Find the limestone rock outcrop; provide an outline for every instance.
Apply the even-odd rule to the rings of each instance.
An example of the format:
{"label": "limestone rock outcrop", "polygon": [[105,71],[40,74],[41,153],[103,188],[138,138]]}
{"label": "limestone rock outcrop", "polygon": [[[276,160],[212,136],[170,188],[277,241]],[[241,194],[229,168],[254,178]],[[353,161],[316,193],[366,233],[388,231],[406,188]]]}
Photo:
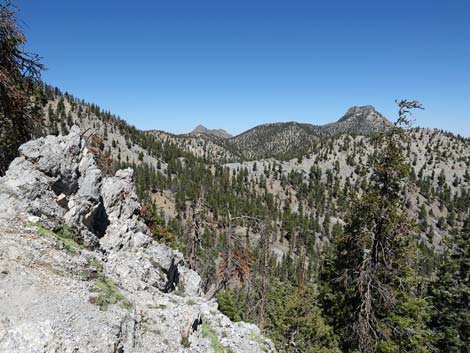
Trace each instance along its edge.
{"label": "limestone rock outcrop", "polygon": [[204,298],[200,290],[200,276],[186,266],[181,253],[162,244],[156,243],[139,217],[140,206],[134,189],[132,169],[121,170],[111,177],[104,177],[95,163],[93,153],[87,148],[78,128],[73,126],[68,136],[50,136],[25,143],[20,149],[20,157],[14,160],[5,176],[0,179],[0,353],[43,353],[62,352],[73,353],[223,352],[275,352],[271,341],[262,337],[256,325],[240,322],[234,323],[217,310],[217,302]]}

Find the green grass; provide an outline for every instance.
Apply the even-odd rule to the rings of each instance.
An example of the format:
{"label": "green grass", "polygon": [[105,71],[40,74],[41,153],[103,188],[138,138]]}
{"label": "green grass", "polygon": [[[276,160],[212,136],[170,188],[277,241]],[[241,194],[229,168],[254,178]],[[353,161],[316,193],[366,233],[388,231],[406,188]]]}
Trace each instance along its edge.
{"label": "green grass", "polygon": [[209,339],[211,343],[211,348],[217,353],[226,353],[226,351],[224,347],[220,343],[216,333],[212,327],[208,324],[204,322],[203,321],[202,328],[202,336]]}
{"label": "green grass", "polygon": [[104,276],[103,271],[103,267],[101,263],[96,257],[92,257],[92,258],[89,262],[89,266],[95,269],[96,272],[98,276]]}
{"label": "green grass", "polygon": [[57,228],[53,231],[46,228],[40,223],[36,223],[30,222],[28,225],[36,228],[39,235],[44,236],[50,236],[58,240],[63,247],[64,250],[70,255],[76,255],[83,246],[77,243],[73,238],[73,233],[67,225],[63,225]]}
{"label": "green grass", "polygon": [[131,307],[131,303],[129,301],[119,290],[115,283],[104,275],[102,264],[94,256],[90,261],[89,265],[96,270],[97,277],[95,281],[95,287],[91,290],[99,295],[90,297],[89,301],[94,304],[98,305],[102,311],[106,311],[110,305],[117,304],[119,303],[121,307],[127,309]]}
{"label": "green grass", "polygon": [[263,352],[267,352],[267,348],[264,342],[264,338],[262,336],[253,334],[254,333],[250,333],[248,336],[251,340],[257,342],[260,348]]}
{"label": "green grass", "polygon": [[[121,293],[113,281],[105,276],[101,262],[93,256],[88,265],[96,271],[95,281],[95,285],[92,291],[98,295],[90,297],[89,301],[99,306],[101,310],[106,311],[110,305],[119,303],[122,308],[130,308],[131,304],[127,298]],[[52,237],[58,240],[69,255],[77,255],[78,251],[84,246],[79,245],[73,238],[73,233],[67,225],[63,225],[57,228],[53,231],[46,228],[41,224],[37,223],[28,223],[28,225],[36,228],[39,235]],[[85,279],[90,279],[86,273],[83,277]]]}
{"label": "green grass", "polygon": [[160,310],[166,309],[167,305],[163,304],[159,304],[157,305],[149,305],[148,308],[151,309],[157,309],[155,310],[162,309]]}
{"label": "green grass", "polygon": [[110,305],[117,304],[119,303],[121,307],[127,309],[131,307],[131,303],[129,301],[119,290],[115,284],[111,279],[104,277],[95,281],[95,286],[93,289],[93,291],[98,293],[98,296],[90,297],[90,302],[99,306],[101,310],[106,311]]}

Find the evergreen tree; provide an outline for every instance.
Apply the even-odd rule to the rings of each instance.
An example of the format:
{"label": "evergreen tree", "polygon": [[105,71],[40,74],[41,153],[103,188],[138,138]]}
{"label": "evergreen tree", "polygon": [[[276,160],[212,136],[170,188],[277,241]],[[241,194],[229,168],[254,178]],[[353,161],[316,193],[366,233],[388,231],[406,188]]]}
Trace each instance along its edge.
{"label": "evergreen tree", "polygon": [[435,283],[433,283],[430,292],[433,302],[433,311],[431,327],[434,332],[436,340],[435,344],[437,349],[442,352],[457,353],[457,352],[466,353],[470,352],[470,215],[464,223],[461,232],[448,239],[448,247],[438,270]]}
{"label": "evergreen tree", "polygon": [[8,0],[0,4],[0,177],[4,174],[10,162],[16,157],[19,146],[31,138],[35,126],[39,120],[38,104],[32,104],[32,97],[40,99],[38,83],[43,66],[39,63],[39,57],[35,54],[30,53],[25,50],[26,37],[17,24],[15,16],[16,9]]}
{"label": "evergreen tree", "polygon": [[280,352],[293,353],[299,352],[314,353],[340,353],[337,338],[334,334],[331,326],[328,325],[323,318],[321,310],[317,304],[317,295],[313,287],[308,286],[301,289],[297,287],[293,287],[275,280],[271,282],[267,311],[266,332],[275,342]]}
{"label": "evergreen tree", "polygon": [[428,352],[427,343],[428,333],[424,324],[427,312],[427,307],[419,292],[420,278],[415,269],[415,258],[417,239],[413,225],[406,212],[404,189],[409,172],[409,166],[403,152],[403,131],[409,124],[407,115],[412,108],[421,108],[418,102],[399,101],[399,117],[395,125],[376,137],[376,144],[382,147],[371,164],[372,173],[370,185],[362,196],[356,196],[350,219],[342,236],[336,246],[336,257],[326,273],[326,279],[331,281],[325,292],[330,295],[330,301],[324,304],[333,304],[328,310],[330,315],[340,315],[341,319],[334,321],[337,331],[342,337],[343,350],[347,352],[359,351],[364,353],[379,352]]}

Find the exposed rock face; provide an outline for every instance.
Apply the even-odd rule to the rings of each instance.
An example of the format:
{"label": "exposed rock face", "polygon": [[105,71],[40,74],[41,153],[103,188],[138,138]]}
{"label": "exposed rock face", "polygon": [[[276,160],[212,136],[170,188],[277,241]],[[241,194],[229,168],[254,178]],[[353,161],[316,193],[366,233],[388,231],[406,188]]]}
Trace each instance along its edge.
{"label": "exposed rock face", "polygon": [[195,127],[191,133],[192,134],[196,134],[201,133],[215,136],[221,138],[229,138],[233,136],[225,130],[223,129],[209,129],[202,125],[199,125]]}
{"label": "exposed rock face", "polygon": [[[351,107],[339,121],[324,125],[315,125],[292,122],[265,124],[254,127],[236,136],[231,136],[227,131],[220,129],[209,129],[199,124],[192,132],[178,135],[156,130],[138,133],[150,136],[157,143],[170,143],[182,150],[215,163],[227,163],[270,158],[283,159],[290,158],[299,151],[305,151],[320,138],[344,134],[365,135],[382,130],[385,125],[390,125],[386,118],[378,112],[371,106]],[[109,150],[112,156],[120,156],[123,161],[135,161],[138,166],[142,156],[142,162],[159,170],[165,175],[167,167],[166,162],[155,156],[144,146],[139,145],[139,139],[131,139],[125,130],[121,131],[121,122],[113,118],[105,124],[92,110],[89,106],[67,95],[62,95],[50,100],[44,110],[44,118],[46,123],[51,126],[58,123],[49,121],[48,109],[57,110],[59,102],[63,99],[66,116],[70,116],[74,124],[78,124],[83,132],[91,128],[97,135],[109,137],[101,141],[105,150]],[[89,111],[86,115],[79,113],[81,111]]]}
{"label": "exposed rock face", "polygon": [[353,107],[348,110],[345,115],[336,122],[324,125],[316,125],[291,122],[266,124],[258,126],[227,140],[231,144],[237,148],[245,159],[257,159],[283,156],[287,153],[304,149],[320,138],[344,134],[365,135],[384,130],[391,124],[384,116],[377,112],[373,106],[365,106],[361,107]]}
{"label": "exposed rock face", "polygon": [[364,135],[384,130],[392,125],[383,115],[376,111],[374,107],[370,105],[365,106],[355,106],[350,108],[343,117],[336,122],[331,124],[323,125],[322,127],[325,133],[332,135],[346,133]]}
{"label": "exposed rock face", "polygon": [[242,160],[254,160],[268,158],[284,158],[294,152],[304,150],[321,138],[330,137],[344,134],[365,135],[382,131],[392,124],[371,105],[351,107],[338,121],[323,125],[316,125],[305,123],[289,122],[262,124],[235,136],[230,136],[225,130],[211,130],[199,124],[190,134],[172,135],[161,132],[151,132],[156,136],[164,140],[168,140],[185,150],[212,161],[238,162]]}
{"label": "exposed rock face", "polygon": [[256,326],[245,323],[233,323],[217,310],[217,303],[201,297],[199,275],[186,267],[182,255],[177,251],[153,241],[145,225],[139,218],[139,204],[134,190],[132,169],[119,170],[114,177],[104,177],[96,166],[91,152],[85,147],[78,128],[74,127],[68,136],[58,137],[50,136],[26,143],[20,150],[21,156],[14,161],[0,183],[0,352],[10,353],[63,352],[103,353],[154,352],[210,352],[222,349],[233,352],[273,352],[274,348],[269,340],[260,337]]}

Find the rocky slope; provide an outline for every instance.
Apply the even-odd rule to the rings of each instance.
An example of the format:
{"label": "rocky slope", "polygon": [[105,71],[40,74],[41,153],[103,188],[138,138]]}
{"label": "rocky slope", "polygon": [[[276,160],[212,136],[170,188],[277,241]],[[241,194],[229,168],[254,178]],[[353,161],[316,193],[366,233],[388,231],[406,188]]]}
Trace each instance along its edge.
{"label": "rocky slope", "polygon": [[211,135],[222,138],[229,138],[233,136],[226,131],[227,130],[221,129],[209,129],[202,125],[198,125],[197,127],[192,130],[191,134],[197,134],[201,133],[209,135]]}
{"label": "rocky slope", "polygon": [[197,273],[187,268],[181,253],[153,240],[139,217],[139,204],[134,190],[132,169],[121,170],[111,177],[104,177],[96,165],[92,151],[87,148],[78,128],[73,126],[68,136],[51,136],[28,142],[20,148],[20,156],[13,161],[6,175],[0,179],[0,308],[0,352],[10,353],[39,352],[113,352],[274,352],[271,342],[261,336],[256,326],[242,322],[234,323],[218,311],[216,302],[204,298],[200,292],[200,278]]}
{"label": "rocky slope", "polygon": [[[184,154],[177,154],[174,150],[185,151],[188,155],[205,158],[204,165],[211,170],[220,165],[238,175],[246,170],[249,175],[245,178],[253,195],[264,199],[265,190],[278,202],[277,211],[287,207],[294,212],[302,207],[305,214],[317,215],[317,207],[311,208],[299,199],[306,198],[305,185],[311,184],[311,168],[320,168],[325,189],[336,199],[337,189],[327,178],[329,173],[336,175],[340,186],[350,183],[359,191],[363,186],[363,178],[367,173],[367,164],[376,148],[365,134],[383,129],[391,123],[371,106],[350,108],[337,122],[321,126],[293,123],[283,123],[260,126],[238,136],[228,139],[205,134],[175,135],[160,131],[145,132],[130,128],[121,120],[96,113],[96,109],[68,95],[56,95],[49,102],[45,110],[52,110],[56,116],[63,116],[57,122],[63,134],[63,129],[60,125],[65,121],[69,126],[69,121],[79,125],[83,130],[92,129],[99,136],[103,136],[102,143],[104,154],[114,161],[127,161],[130,166],[144,164],[155,171],[154,175],[168,175],[168,163],[176,159],[185,160]],[[429,222],[433,227],[428,232],[436,242],[448,231],[437,227],[440,218],[453,218],[453,211],[457,212],[456,219],[462,216],[448,203],[457,198],[463,199],[468,186],[470,152],[468,140],[440,131],[428,129],[414,129],[409,132],[408,156],[414,167],[418,191],[413,191],[410,206],[416,218],[424,201],[429,212]],[[155,203],[165,214],[167,221],[177,216],[175,191],[182,187],[171,185],[162,186],[161,181],[157,186],[161,193],[153,193]],[[334,206],[328,213],[333,217],[333,224],[344,217]],[[288,250],[287,242],[283,240],[282,244],[273,244],[278,253],[284,253]],[[445,174],[447,189],[438,185],[441,172]],[[293,176],[297,181],[300,176],[303,183],[293,185],[285,182]],[[181,178],[173,166],[173,181]],[[276,155],[283,158],[261,158],[266,155]],[[325,218],[323,212],[317,218],[321,224]],[[64,107],[62,112],[58,109],[62,98]],[[321,226],[316,237],[322,237]],[[442,197],[446,200],[447,207],[443,206]],[[209,190],[216,189],[215,185],[209,185]],[[181,171],[182,175],[195,171]],[[276,239],[283,239],[279,233]],[[435,197],[436,192],[443,195]],[[84,135],[89,136],[90,130]]]}
{"label": "rocky slope", "polygon": [[176,135],[162,131],[156,130],[145,132],[163,143],[170,143],[176,146],[180,149],[198,157],[206,159],[207,161],[216,163],[226,161],[236,161],[241,159],[242,157],[236,146],[231,145],[228,138],[222,138],[211,134],[201,133],[193,133]]}
{"label": "rocky slope", "polygon": [[345,115],[336,122],[324,125],[303,124],[294,122],[266,124],[258,126],[230,139],[230,143],[237,146],[244,158],[249,160],[274,157],[281,157],[304,150],[320,138],[325,137],[330,137],[341,134],[360,135],[365,135],[382,130],[391,124],[388,120],[371,106],[365,106],[361,107],[353,107],[348,110]]}
{"label": "rocky slope", "polygon": [[[158,130],[142,131],[128,125],[122,120],[106,112],[100,111],[95,104],[87,104],[69,95],[55,92],[50,94],[44,113],[46,129],[48,133],[67,133],[67,127],[76,124],[83,130],[101,137],[102,150],[115,159],[138,164],[143,162],[156,168],[159,164],[161,171],[165,170],[166,166],[161,157],[154,153],[149,145],[161,145],[161,150],[171,144],[181,150],[213,163],[236,162],[266,158],[288,159],[301,154],[308,150],[312,144],[323,138],[338,136],[342,134],[365,135],[379,131],[390,125],[389,121],[371,106],[355,107],[350,108],[343,117],[336,122],[324,125],[304,124],[293,122],[266,124],[257,126],[236,136],[231,136],[223,130],[211,130],[199,125],[191,133],[178,135]],[[130,135],[139,135],[139,138],[130,138]]]}
{"label": "rocky slope", "polygon": [[366,135],[383,130],[392,124],[372,106],[351,107],[337,122],[324,125],[316,125],[293,122],[265,124],[257,126],[236,136],[231,137],[223,130],[210,130],[200,125],[189,134],[179,135],[171,135],[159,132],[158,136],[165,137],[183,149],[212,161],[231,161],[252,160],[275,157],[284,159],[301,151],[305,151],[312,144],[322,138],[335,136],[343,134],[358,135]]}
{"label": "rocky slope", "polygon": [[[282,161],[271,158],[252,161],[238,162],[223,164],[233,173],[245,169],[247,173],[246,179],[256,186],[251,187],[252,193],[262,195],[266,192],[273,195],[275,200],[280,203],[279,209],[287,207],[294,212],[315,215],[318,207],[311,207],[311,200],[305,200],[306,194],[318,192],[320,188],[327,190],[328,205],[334,210],[329,213],[332,217],[331,223],[338,221],[343,224],[343,212],[338,209],[338,190],[344,189],[345,184],[352,185],[358,190],[363,190],[362,180],[369,174],[368,162],[377,149],[371,137],[342,135],[317,143],[300,158]],[[441,229],[436,225],[441,217],[447,218],[452,211],[457,211],[443,201],[443,194],[453,195],[447,197],[457,203],[458,198],[464,198],[470,188],[470,141],[439,131],[428,129],[414,129],[406,132],[408,141],[404,148],[410,161],[414,178],[409,184],[408,193],[409,202],[407,206],[414,219],[418,219],[420,208],[424,203],[429,213],[428,218],[429,228],[425,231],[437,246],[450,229]],[[281,244],[274,242],[273,246],[275,250],[282,249],[285,254],[288,250],[288,242]],[[321,182],[315,191],[312,187],[315,172],[319,174]],[[319,232],[316,237],[321,238],[323,232]],[[425,186],[434,190],[428,192]],[[320,222],[325,221],[322,215]],[[330,180],[335,180],[336,186]]]}

